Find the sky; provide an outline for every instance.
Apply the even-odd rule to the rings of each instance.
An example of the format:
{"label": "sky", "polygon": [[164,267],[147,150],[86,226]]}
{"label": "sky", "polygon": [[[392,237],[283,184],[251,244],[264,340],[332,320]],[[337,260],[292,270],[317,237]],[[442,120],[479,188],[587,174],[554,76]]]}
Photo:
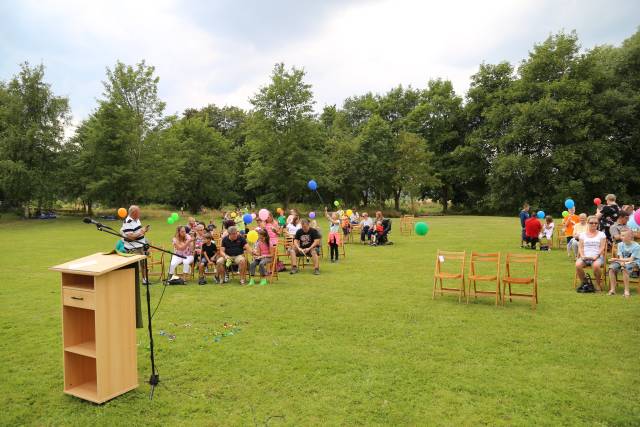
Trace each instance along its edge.
{"label": "sky", "polygon": [[640,1],[634,0],[521,0],[445,1],[411,0],[235,0],[152,0],[66,1],[0,0],[0,80],[7,80],[17,73],[21,62],[46,65],[45,77],[56,94],[69,98],[75,124],[92,113],[102,95],[106,68],[112,68],[117,60],[133,65],[143,59],[157,69],[160,97],[167,103],[166,114],[179,114],[187,108],[197,108],[210,104],[250,107],[249,98],[262,86],[268,84],[273,65],[279,62],[305,69],[307,82],[312,85],[318,112],[326,105],[342,105],[345,98],[370,92],[383,93],[400,84],[423,89],[431,78],[451,79],[457,92],[464,96],[471,76],[482,62],[495,63],[506,60],[515,65],[527,57],[533,45],[560,31],[576,30],[583,49],[605,44],[618,45],[638,30],[640,23]]}

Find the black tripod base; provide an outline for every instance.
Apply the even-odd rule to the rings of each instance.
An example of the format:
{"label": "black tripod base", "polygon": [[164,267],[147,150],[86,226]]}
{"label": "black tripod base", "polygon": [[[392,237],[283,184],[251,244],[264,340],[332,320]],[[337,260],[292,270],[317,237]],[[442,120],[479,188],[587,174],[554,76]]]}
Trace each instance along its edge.
{"label": "black tripod base", "polygon": [[150,376],[149,381],[150,386],[151,384],[151,388],[149,398],[151,401],[153,398],[155,388],[159,383],[160,382],[159,375],[155,373]]}

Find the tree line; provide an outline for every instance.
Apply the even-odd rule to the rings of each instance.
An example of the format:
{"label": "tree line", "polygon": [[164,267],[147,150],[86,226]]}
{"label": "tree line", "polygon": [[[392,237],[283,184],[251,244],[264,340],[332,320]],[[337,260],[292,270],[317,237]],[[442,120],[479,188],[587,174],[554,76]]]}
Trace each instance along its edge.
{"label": "tree line", "polygon": [[640,30],[617,46],[604,45],[582,52],[575,32],[554,34],[535,46],[519,65],[481,63],[464,98],[455,92],[450,80],[431,79],[424,88],[397,86],[382,94],[367,93],[346,98],[342,106],[330,105],[315,113],[313,93],[302,69],[276,64],[267,83],[253,95],[249,111],[234,106],[191,108],[178,115],[165,115],[165,104],[159,97],[156,70],[143,61],[133,66],[119,62],[107,69],[103,93],[95,109],[68,138],[64,133],[70,117],[68,99],[54,94],[45,79],[44,66],[21,65],[20,71],[8,81],[0,81],[0,198],[4,209],[48,208],[56,201],[80,201],[89,213],[94,205],[124,206],[130,203],[160,203],[197,209],[252,202],[261,205],[315,201],[315,196],[305,187],[308,180],[315,179],[327,201],[339,198],[349,205],[384,205],[389,202],[399,211],[402,198],[419,199],[430,198],[461,211],[481,213],[513,212],[525,201],[553,212],[562,210],[564,198],[571,197],[580,206],[587,206],[593,197],[615,191],[621,201],[640,202]]}

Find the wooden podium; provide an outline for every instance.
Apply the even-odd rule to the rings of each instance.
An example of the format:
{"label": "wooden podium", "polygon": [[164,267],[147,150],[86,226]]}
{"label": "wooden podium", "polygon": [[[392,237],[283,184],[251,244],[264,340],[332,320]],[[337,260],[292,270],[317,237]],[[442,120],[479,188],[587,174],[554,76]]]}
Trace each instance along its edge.
{"label": "wooden podium", "polygon": [[102,403],[138,386],[135,317],[135,271],[131,266],[146,257],[142,255],[128,257],[98,253],[52,267],[51,270],[62,272],[62,309],[64,376],[64,393],[97,403]]}

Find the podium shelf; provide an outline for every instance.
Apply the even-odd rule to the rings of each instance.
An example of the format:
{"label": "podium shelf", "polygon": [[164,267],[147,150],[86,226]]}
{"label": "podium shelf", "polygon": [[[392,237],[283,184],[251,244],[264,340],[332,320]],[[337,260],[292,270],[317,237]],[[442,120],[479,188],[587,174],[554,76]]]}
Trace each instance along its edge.
{"label": "podium shelf", "polygon": [[97,384],[95,380],[91,380],[76,386],[65,390],[65,393],[87,400],[98,403],[101,403],[98,401],[97,388]]}
{"label": "podium shelf", "polygon": [[65,351],[93,358],[96,358],[95,341],[87,341],[79,344],[68,346],[64,348]]}

